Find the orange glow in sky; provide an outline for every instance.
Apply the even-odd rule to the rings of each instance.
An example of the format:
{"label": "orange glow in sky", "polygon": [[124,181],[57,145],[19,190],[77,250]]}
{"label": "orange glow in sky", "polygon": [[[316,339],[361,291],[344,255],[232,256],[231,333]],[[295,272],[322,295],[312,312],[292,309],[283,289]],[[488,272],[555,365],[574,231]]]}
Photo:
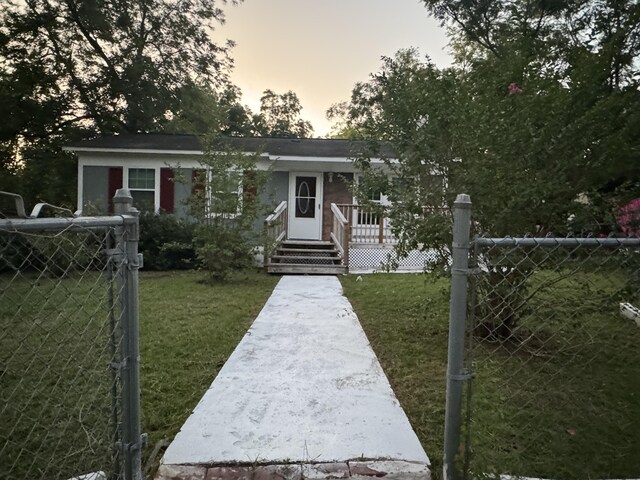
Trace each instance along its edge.
{"label": "orange glow in sky", "polygon": [[354,83],[368,80],[369,74],[379,70],[381,56],[391,56],[400,48],[417,47],[422,55],[427,54],[438,66],[448,66],[451,60],[446,48],[447,42],[445,32],[417,0],[245,0],[240,5],[226,7],[226,25],[217,29],[213,36],[218,41],[229,38],[237,43],[231,54],[236,64],[230,79],[243,90],[243,102],[257,112],[259,108],[259,99],[263,91],[269,88],[280,94],[292,89],[299,97],[303,106],[302,117],[312,123],[315,136],[323,136],[329,133],[331,125],[325,116],[326,110],[334,103],[349,99]]}

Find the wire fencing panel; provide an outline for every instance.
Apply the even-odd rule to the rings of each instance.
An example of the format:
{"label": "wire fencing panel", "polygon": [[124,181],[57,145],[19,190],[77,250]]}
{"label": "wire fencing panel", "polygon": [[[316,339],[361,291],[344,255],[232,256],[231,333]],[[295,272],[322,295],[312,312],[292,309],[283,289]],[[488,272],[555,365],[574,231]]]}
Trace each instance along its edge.
{"label": "wire fencing panel", "polygon": [[126,374],[125,333],[123,329],[123,294],[127,287],[126,272],[127,257],[123,248],[127,243],[127,230],[116,222],[124,223],[123,217],[106,217],[85,221],[81,219],[58,219],[0,220],[0,479],[68,479],[91,473],[93,479],[130,478],[124,473],[127,451],[123,447],[123,398],[123,378]]}
{"label": "wire fencing panel", "polygon": [[631,238],[553,238],[493,239],[479,238],[471,243],[470,281],[466,347],[466,371],[474,377],[466,383],[468,407],[462,434],[465,478],[496,477],[501,474],[558,479],[597,478],[637,478],[640,471],[640,327],[620,314],[621,302],[640,306],[640,240]]}

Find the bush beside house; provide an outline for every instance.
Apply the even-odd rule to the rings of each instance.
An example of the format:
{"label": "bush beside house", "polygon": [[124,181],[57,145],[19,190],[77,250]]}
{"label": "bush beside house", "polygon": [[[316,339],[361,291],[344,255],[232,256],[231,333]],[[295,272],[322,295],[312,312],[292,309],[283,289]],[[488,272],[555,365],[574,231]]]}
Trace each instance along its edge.
{"label": "bush beside house", "polygon": [[195,251],[194,240],[195,224],[179,219],[172,215],[164,214],[155,214],[151,212],[141,212],[140,217],[140,238],[139,251],[144,255],[144,270],[181,270],[197,268],[199,264]]}

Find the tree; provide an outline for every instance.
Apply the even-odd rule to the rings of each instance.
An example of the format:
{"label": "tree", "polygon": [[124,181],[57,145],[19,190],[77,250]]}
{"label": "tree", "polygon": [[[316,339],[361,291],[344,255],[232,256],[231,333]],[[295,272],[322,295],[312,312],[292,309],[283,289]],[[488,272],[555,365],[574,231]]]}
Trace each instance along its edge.
{"label": "tree", "polygon": [[313,132],[313,128],[309,122],[299,118],[302,108],[299,100],[297,96],[293,91],[289,91],[283,94],[277,94],[268,88],[263,93],[261,100],[260,112],[253,115],[254,134],[269,137],[289,136],[301,138],[306,138],[311,136]]}
{"label": "tree", "polygon": [[[494,2],[466,2],[439,0],[423,0],[431,12],[452,28],[462,44],[475,48],[469,63],[473,73],[483,71],[506,83],[513,82],[523,87],[532,108],[543,94],[547,97],[557,94],[564,97],[561,130],[546,138],[557,144],[561,136],[565,145],[556,152],[566,157],[562,161],[573,166],[573,182],[579,182],[582,193],[587,193],[593,205],[606,212],[638,194],[637,137],[631,132],[637,129],[639,118],[636,112],[639,100],[638,88],[640,79],[639,63],[640,3],[630,0],[586,0],[578,1],[501,0]],[[547,90],[536,91],[542,81]]]}
{"label": "tree", "polygon": [[239,88],[226,81],[223,86],[217,90],[210,88],[189,86],[180,91],[181,101],[180,109],[174,113],[165,129],[179,133],[187,132],[199,135],[290,137],[306,137],[312,134],[313,129],[310,123],[299,118],[302,107],[296,94],[291,91],[281,95],[266,89],[261,99],[261,108],[259,113],[253,113],[249,107],[241,103],[242,94]]}
{"label": "tree", "polygon": [[[41,154],[31,156],[30,152],[51,152],[63,142],[96,134],[145,132],[162,130],[171,116],[181,110],[185,92],[224,81],[229,63],[228,50],[232,43],[218,45],[209,37],[214,25],[225,20],[219,5],[236,2],[201,0],[105,0],[90,2],[75,0],[29,0],[9,2],[0,13],[0,103],[6,113],[0,133],[2,152],[2,178],[14,181],[16,171],[6,167],[16,164],[16,154],[19,149],[19,167],[40,161]],[[63,184],[72,192],[68,177],[48,177],[28,180]],[[60,159],[49,157],[48,164]]]}
{"label": "tree", "polygon": [[[99,132],[143,132],[163,125],[167,111],[172,111],[179,103],[178,91],[186,85],[200,84],[223,78],[229,61],[227,55],[230,44],[219,46],[212,41],[208,31],[216,21],[221,22],[225,19],[216,1],[202,0],[108,0],[97,2],[83,2],[76,0],[30,0],[24,3],[11,3],[2,15],[3,40],[1,46],[4,73],[12,76],[19,85],[32,85],[30,100],[43,107],[49,102],[59,107],[53,127],[85,121],[91,122]],[[36,91],[41,87],[47,88],[44,92]]]}
{"label": "tree", "polygon": [[[540,228],[563,228],[569,215],[586,209],[576,201],[580,193],[590,197],[589,215],[613,217],[615,206],[638,195],[640,172],[637,160],[639,116],[637,45],[631,41],[639,25],[633,22],[639,7],[630,1],[627,9],[611,7],[614,2],[534,2],[524,1],[492,2],[425,2],[455,30],[456,62],[452,68],[441,70],[419,59],[414,51],[406,51],[384,60],[382,70],[369,81],[355,86],[347,111],[348,125],[372,137],[391,141],[402,159],[396,170],[403,190],[395,193],[401,198],[405,217],[394,220],[399,232],[411,244],[443,240],[433,229],[434,215],[420,215],[421,223],[414,219],[420,209],[450,205],[457,192],[466,191],[474,198],[474,216],[482,230],[490,235],[525,234]],[[448,178],[437,192],[424,186],[434,175]]]}
{"label": "tree", "polygon": [[347,102],[340,102],[332,105],[326,112],[326,118],[333,123],[330,134],[329,133],[328,138],[342,139],[362,139],[368,136],[366,131],[362,131],[363,125],[362,123],[357,123],[352,121],[350,115],[350,104]]}
{"label": "tree", "polygon": [[214,137],[207,139],[201,169],[196,177],[197,186],[190,200],[191,215],[198,220],[195,232],[196,254],[202,266],[206,270],[211,281],[224,281],[232,272],[252,267],[255,263],[254,252],[256,246],[262,243],[260,228],[256,228],[256,220],[262,214],[266,214],[268,207],[259,200],[270,175],[270,171],[258,169],[259,152],[249,155],[243,152],[227,148],[218,143]]}
{"label": "tree", "polygon": [[[615,225],[617,209],[640,194],[640,165],[637,154],[640,148],[640,102],[638,61],[639,5],[629,1],[542,2],[530,0],[507,0],[495,2],[426,1],[427,6],[452,29],[456,63],[443,70],[419,58],[415,51],[401,51],[393,58],[384,58],[382,69],[367,82],[355,85],[350,103],[343,109],[348,127],[393,144],[400,162],[389,164],[397,179],[390,181],[370,168],[367,158],[360,159],[367,183],[383,184],[394,203],[389,212],[401,254],[417,246],[440,249],[446,267],[451,226],[449,209],[457,193],[469,193],[474,203],[473,217],[476,233],[494,236],[537,234],[598,233],[596,223]],[[508,339],[514,330],[525,294],[531,261],[500,265],[501,259],[483,256],[484,269],[497,275],[491,291],[505,315],[489,316],[494,323],[486,329]]]}
{"label": "tree", "polygon": [[238,87],[230,83],[225,83],[225,85],[217,91],[209,87],[186,86],[179,93],[181,101],[178,109],[172,116],[165,128],[166,131],[177,133],[187,133],[198,135],[247,136],[251,136],[253,132],[252,114],[250,109],[240,103],[241,92]]}

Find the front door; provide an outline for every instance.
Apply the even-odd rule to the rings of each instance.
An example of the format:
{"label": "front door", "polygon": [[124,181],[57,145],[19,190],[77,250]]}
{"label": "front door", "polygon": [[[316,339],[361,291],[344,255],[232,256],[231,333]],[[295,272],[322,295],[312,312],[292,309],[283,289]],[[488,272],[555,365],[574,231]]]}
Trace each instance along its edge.
{"label": "front door", "polygon": [[322,199],[323,177],[321,173],[294,173],[290,173],[289,190],[289,232],[288,237],[291,239],[320,240],[322,232]]}

